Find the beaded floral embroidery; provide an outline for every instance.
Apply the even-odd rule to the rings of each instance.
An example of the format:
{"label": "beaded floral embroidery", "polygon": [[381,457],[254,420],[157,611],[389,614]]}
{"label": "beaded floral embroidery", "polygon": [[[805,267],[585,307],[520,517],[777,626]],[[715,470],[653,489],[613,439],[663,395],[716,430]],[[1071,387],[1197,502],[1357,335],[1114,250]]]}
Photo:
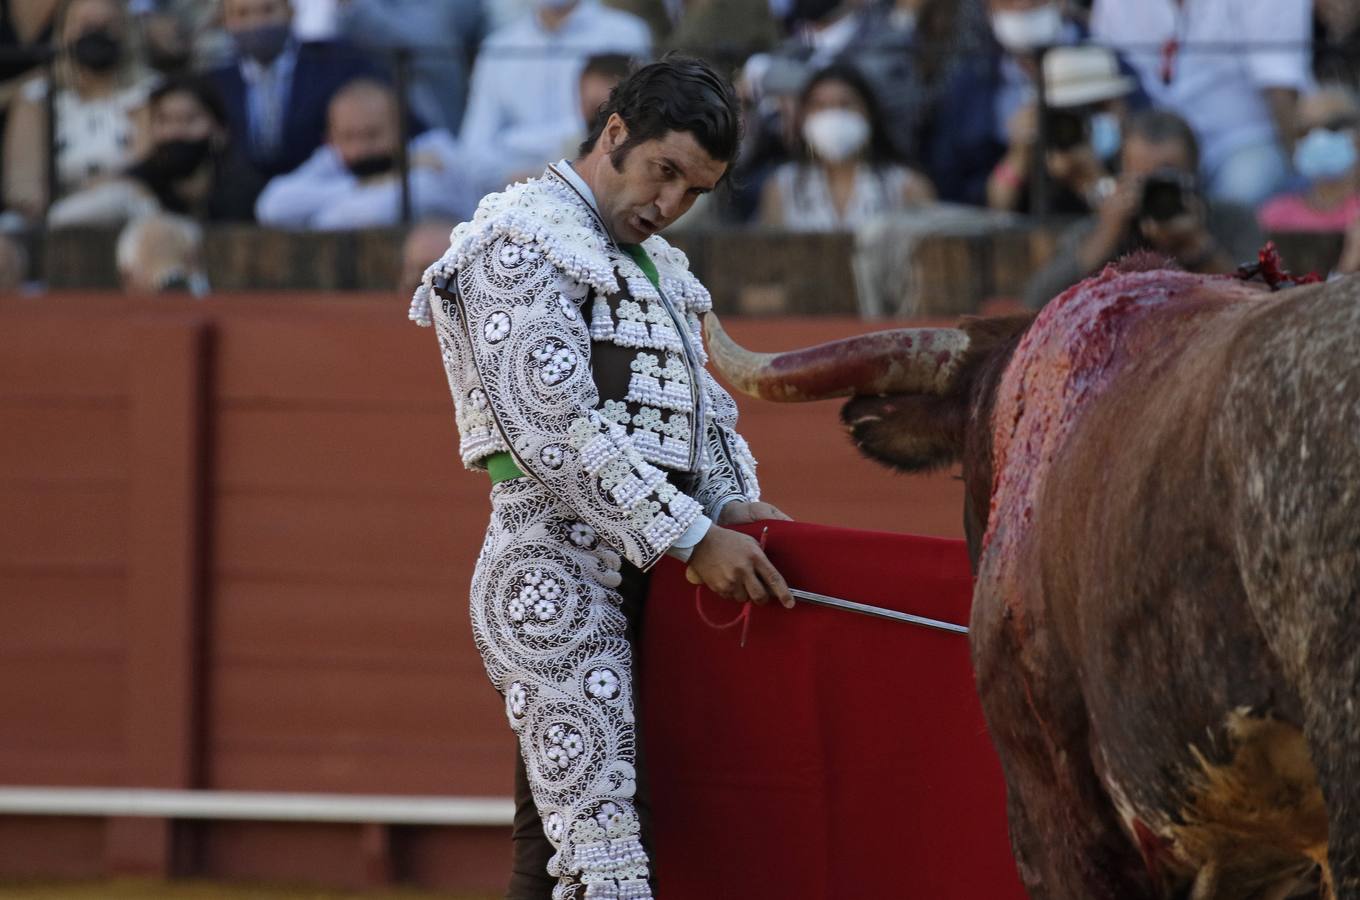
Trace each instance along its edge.
{"label": "beaded floral embroidery", "polygon": [[[704,362],[699,316],[712,306],[708,293],[689,271],[684,254],[657,236],[645,242],[667,296],[679,302],[674,316],[634,260],[611,242],[581,199],[552,172],[485,199],[473,220],[454,229],[449,251],[430,268],[412,303],[411,319],[436,328],[455,403],[463,462],[474,469],[491,453],[510,450],[528,475],[560,473],[559,484],[579,491],[570,479],[578,464],[594,475],[608,462],[619,459],[639,469],[597,486],[618,510],[601,509],[600,532],[631,561],[647,567],[705,509],[716,511],[726,500],[758,498],[753,459],[735,430],[736,408],[729,395],[704,371],[697,380],[685,352]],[[611,344],[640,350],[632,364],[626,397],[601,400],[590,383],[589,345],[606,333]],[[658,502],[655,516],[641,515],[638,506],[665,477],[658,469],[699,470],[698,504],[683,495],[672,503]],[[454,279],[462,303],[444,299],[431,308],[435,279]],[[628,290],[611,311],[605,297],[619,293],[621,280]],[[564,433],[583,425],[579,442],[561,440]],[[591,322],[587,323],[580,308],[593,293]],[[562,404],[573,397],[580,401],[569,411]]]}
{"label": "beaded floral embroidery", "polygon": [[[548,872],[559,879],[554,900],[651,900],[635,806],[636,756],[630,649],[618,592],[622,558],[647,569],[704,510],[714,514],[729,500],[759,497],[750,451],[736,430],[736,403],[703,369],[700,317],[711,302],[681,253],[656,236],[643,244],[658,268],[664,300],[631,258],[614,247],[580,198],[551,173],[485,199],[473,221],[454,230],[449,251],[430,269],[412,301],[410,318],[435,329],[455,408],[463,463],[478,469],[492,453],[510,451],[527,477],[503,481],[492,488],[492,518],[474,575],[470,603],[473,634],[491,681],[504,696],[506,718],[517,737],[547,839],[557,848]],[[592,343],[600,340],[638,351],[628,369],[626,397],[599,397],[590,366]],[[693,496],[679,491],[666,470],[698,471]],[[436,280],[453,288],[435,293]]]}

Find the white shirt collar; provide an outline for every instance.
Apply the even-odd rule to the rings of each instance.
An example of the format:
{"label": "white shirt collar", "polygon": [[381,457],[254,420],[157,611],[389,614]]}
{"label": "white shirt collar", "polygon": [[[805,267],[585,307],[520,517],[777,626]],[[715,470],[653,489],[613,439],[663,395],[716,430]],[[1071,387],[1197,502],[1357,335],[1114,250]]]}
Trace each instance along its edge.
{"label": "white shirt collar", "polygon": [[251,57],[245,56],[239,57],[240,70],[244,81],[250,84],[255,84],[270,75],[278,76],[288,71],[295,64],[298,48],[296,39],[290,36],[278,56],[268,64],[263,64]]}
{"label": "white shirt collar", "polygon": [[599,214],[598,204],[591,189],[574,169],[568,160],[562,159],[554,167],[558,172],[590,205],[595,212]]}
{"label": "white shirt collar", "polygon": [[588,19],[596,4],[593,0],[581,0],[567,15],[555,31],[548,30],[541,22],[536,11],[531,11],[532,23],[535,31],[545,38],[551,40],[563,36],[573,29],[579,27],[584,20]]}

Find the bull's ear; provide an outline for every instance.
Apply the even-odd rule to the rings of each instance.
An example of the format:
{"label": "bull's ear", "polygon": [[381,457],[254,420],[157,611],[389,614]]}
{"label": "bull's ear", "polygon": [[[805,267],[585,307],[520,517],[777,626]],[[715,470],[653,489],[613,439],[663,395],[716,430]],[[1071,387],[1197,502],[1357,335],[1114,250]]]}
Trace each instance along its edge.
{"label": "bull's ear", "polygon": [[853,398],[844,405],[841,412],[842,421],[859,450],[871,459],[903,472],[923,472],[947,466],[959,460],[962,455],[967,414],[966,402],[959,396],[947,397],[913,394]]}

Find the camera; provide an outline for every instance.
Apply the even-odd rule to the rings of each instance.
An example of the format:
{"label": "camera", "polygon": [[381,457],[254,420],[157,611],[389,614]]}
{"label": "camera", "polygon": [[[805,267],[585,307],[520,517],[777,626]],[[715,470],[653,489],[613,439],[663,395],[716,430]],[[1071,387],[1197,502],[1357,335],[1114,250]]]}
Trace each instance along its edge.
{"label": "camera", "polygon": [[1078,112],[1068,109],[1059,109],[1049,108],[1044,116],[1049,148],[1065,152],[1089,141],[1089,128],[1087,117]]}
{"label": "camera", "polygon": [[1197,185],[1193,175],[1177,170],[1161,170],[1147,177],[1143,186],[1138,218],[1164,222],[1182,214],[1189,210],[1189,199],[1197,194]]}

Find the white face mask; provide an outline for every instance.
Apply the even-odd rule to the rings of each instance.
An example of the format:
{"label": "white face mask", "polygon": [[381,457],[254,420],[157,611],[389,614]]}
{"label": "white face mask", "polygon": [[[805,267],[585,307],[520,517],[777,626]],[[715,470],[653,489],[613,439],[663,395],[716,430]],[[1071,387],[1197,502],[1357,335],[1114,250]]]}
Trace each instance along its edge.
{"label": "white face mask", "polygon": [[820,110],[807,116],[802,127],[803,136],[815,155],[828,162],[839,163],[851,158],[865,147],[870,137],[870,127],[866,118],[858,112],[840,107]]}
{"label": "white face mask", "polygon": [[1349,130],[1334,131],[1324,127],[1315,127],[1308,132],[1304,138],[1297,143],[1294,157],[1296,169],[1311,182],[1342,180],[1350,176],[1356,164],[1358,155],[1355,139]]}
{"label": "white face mask", "polygon": [[991,16],[992,30],[999,43],[1008,50],[1015,52],[1029,51],[1041,47],[1055,45],[1062,38],[1063,20],[1058,4],[1050,4],[1022,11],[1001,11]]}
{"label": "white face mask", "polygon": [[1090,142],[1092,149],[1100,159],[1107,161],[1114,159],[1122,148],[1122,138],[1120,120],[1114,113],[1100,112],[1090,116]]}

